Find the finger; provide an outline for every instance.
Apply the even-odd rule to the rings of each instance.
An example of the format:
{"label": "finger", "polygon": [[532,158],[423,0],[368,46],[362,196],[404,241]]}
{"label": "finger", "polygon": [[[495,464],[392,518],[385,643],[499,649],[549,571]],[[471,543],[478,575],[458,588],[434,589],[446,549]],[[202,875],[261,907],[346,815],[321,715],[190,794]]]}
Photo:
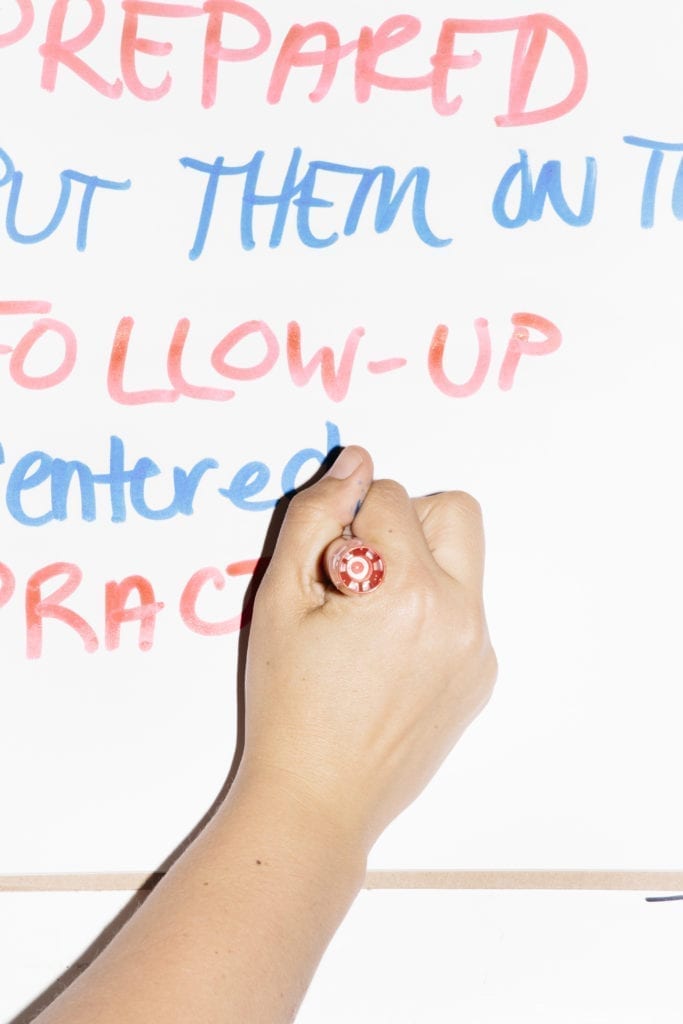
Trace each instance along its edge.
{"label": "finger", "polygon": [[482,582],[484,562],[484,538],[481,511],[476,500],[464,492],[445,492],[415,499],[413,504],[428,546],[436,563],[451,576],[459,581],[480,587]]}
{"label": "finger", "polygon": [[403,487],[392,480],[380,480],[373,483],[363,504],[352,524],[353,534],[382,555],[387,566],[414,565],[418,562],[431,567],[433,562],[429,548],[425,540],[421,524],[411,500]]}
{"label": "finger", "polygon": [[373,464],[369,453],[361,447],[351,446],[344,449],[331,468],[320,480],[295,496],[290,503],[278,539],[268,575],[280,584],[290,588],[292,598],[298,596],[314,606],[320,603],[320,587],[324,584],[321,569],[321,557],[326,547],[350,524],[359,505],[363,500],[372,482]]}

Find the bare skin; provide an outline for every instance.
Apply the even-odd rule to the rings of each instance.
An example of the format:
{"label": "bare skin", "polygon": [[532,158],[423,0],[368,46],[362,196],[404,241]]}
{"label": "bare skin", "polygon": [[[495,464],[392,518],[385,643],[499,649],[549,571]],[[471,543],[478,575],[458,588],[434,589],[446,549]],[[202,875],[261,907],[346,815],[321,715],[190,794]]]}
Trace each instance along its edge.
{"label": "bare skin", "polygon": [[[102,955],[37,1021],[41,1024],[187,1024],[281,1024],[292,1021],[321,956],[362,885],[369,849],[389,822],[416,798],[471,720],[488,701],[495,676],[495,658],[488,638],[482,602],[483,537],[479,507],[469,495],[450,493],[411,500],[397,483],[373,480],[372,460],[364,448],[346,448],[325,478],[296,497],[289,507],[274,556],[256,598],[247,661],[244,755],[233,787],[213,819]],[[352,523],[353,533],[382,553],[388,570],[384,585],[367,596],[344,596],[328,586],[323,569],[325,552],[333,553],[343,528]]]}

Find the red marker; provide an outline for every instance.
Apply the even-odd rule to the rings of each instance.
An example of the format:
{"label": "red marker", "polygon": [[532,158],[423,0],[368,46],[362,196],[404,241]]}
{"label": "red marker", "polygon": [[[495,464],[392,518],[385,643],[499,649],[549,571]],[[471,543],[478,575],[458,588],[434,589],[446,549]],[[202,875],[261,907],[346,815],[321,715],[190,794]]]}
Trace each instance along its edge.
{"label": "red marker", "polygon": [[377,589],[384,580],[385,570],[384,562],[380,554],[356,537],[350,536],[343,538],[343,543],[327,557],[327,570],[331,581],[340,592],[347,594],[367,594]]}

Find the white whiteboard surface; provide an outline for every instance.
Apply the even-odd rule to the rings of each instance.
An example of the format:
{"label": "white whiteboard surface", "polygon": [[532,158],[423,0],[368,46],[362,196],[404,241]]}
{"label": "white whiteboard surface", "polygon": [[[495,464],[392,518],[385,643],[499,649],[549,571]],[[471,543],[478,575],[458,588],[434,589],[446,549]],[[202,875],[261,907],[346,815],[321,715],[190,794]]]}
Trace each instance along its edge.
{"label": "white whiteboard surface", "polygon": [[[412,493],[462,487],[483,504],[488,538],[487,600],[501,671],[496,697],[422,798],[376,845],[371,867],[679,869],[683,842],[678,802],[681,773],[680,583],[682,571],[680,453],[683,318],[680,261],[683,227],[671,207],[680,156],[664,149],[653,214],[641,209],[653,148],[624,138],[680,145],[683,15],[675,4],[653,0],[643,21],[585,2],[552,2],[542,9],[550,30],[524,110],[542,110],[571,95],[580,50],[587,64],[586,92],[571,110],[538,123],[503,126],[518,32],[497,22],[535,13],[508,0],[457,7],[439,0],[426,11],[379,2],[278,4],[265,0],[252,6],[271,31],[271,44],[258,59],[219,63],[214,104],[201,106],[205,15],[140,19],[140,35],[173,44],[167,56],[137,56],[139,78],[150,85],[173,79],[164,99],[142,101],[127,86],[112,100],[62,63],[52,89],[41,87],[43,45],[53,4],[36,5],[34,25],[0,52],[0,83],[6,99],[0,131],[0,248],[3,302],[31,303],[17,312],[0,305],[0,524],[5,587],[16,586],[0,613],[3,658],[0,763],[2,784],[0,873],[154,870],[193,826],[223,786],[234,744],[237,635],[198,636],[179,613],[180,594],[199,569],[215,567],[226,588],[204,587],[196,612],[208,622],[237,615],[248,576],[227,576],[224,569],[258,557],[271,513],[236,507],[234,477],[248,462],[264,463],[273,476],[261,493],[242,500],[276,500],[299,452],[358,441],[373,452],[379,475],[399,478]],[[353,54],[343,58],[325,99],[309,102],[319,70],[295,67],[277,104],[265,100],[278,50],[292,24],[326,20],[345,42],[399,14],[421,20],[419,35],[377,65],[388,76],[425,76],[445,19],[487,19],[499,28],[458,37],[458,53],[481,52],[478,66],[449,73],[448,96],[463,95],[457,114],[435,112],[429,92],[373,89],[367,103],[355,99]],[[431,245],[411,214],[412,191],[383,233],[374,225],[375,191],[350,235],[343,234],[359,175],[322,170],[315,193],[335,205],[308,211],[315,237],[341,236],[325,248],[306,244],[291,205],[280,242],[271,248],[274,206],[253,209],[254,249],[239,232],[244,174],[221,178],[203,252],[191,260],[208,175],[186,161],[246,166],[263,150],[258,194],[276,195],[299,148],[299,178],[312,163],[396,170],[395,188],[416,167],[430,171],[424,207],[431,231],[451,244]],[[188,471],[209,458],[191,512],[156,521],[136,511],[128,484],[96,483],[95,521],[85,522],[76,486],[63,507],[64,520],[25,525],[60,508],[34,473],[76,459],[100,477],[111,473],[112,437],[120,439],[126,470],[149,458],[162,470],[143,492],[150,509],[169,505],[173,466]],[[597,169],[594,211],[584,226],[571,226],[546,202],[541,218],[513,228],[520,176],[514,173],[506,207],[491,208],[507,170],[524,158],[535,176],[547,162],[560,161],[567,206],[576,213],[589,165]],[[26,590],[37,572],[59,561],[82,571],[84,579],[63,604],[86,620],[100,648],[92,654],[68,623],[44,620],[41,656],[27,657]],[[119,649],[105,650],[105,583],[143,576],[166,607],[156,617],[152,650],[139,651],[137,624],[122,623]],[[319,369],[300,387],[286,357],[287,324],[299,324],[304,363],[326,344],[340,357],[349,337],[361,337],[350,377],[322,384]],[[234,389],[225,402],[188,389],[175,401],[121,399],[121,394],[174,390],[166,368],[171,337],[185,317],[190,323],[181,364],[184,380],[196,388]],[[110,84],[118,77],[123,5],[112,3],[100,32],[80,56]],[[28,244],[17,237],[43,231],[52,217],[66,170],[76,173],[63,221],[50,237]],[[107,391],[107,369],[117,328],[120,340],[134,318],[124,376]],[[267,325],[221,353],[232,377],[219,374],[210,360],[222,338],[254,320]],[[224,45],[248,49],[256,34],[236,17],[224,21]],[[429,374],[428,352],[438,325],[449,328],[440,377]],[[89,4],[72,2],[62,35],[73,38],[90,22]],[[84,175],[121,185],[94,190],[84,239]],[[56,386],[35,388],[74,349],[74,368]],[[477,390],[471,377],[489,336],[491,366]],[[18,3],[0,11],[0,34],[20,29]],[[534,348],[511,374],[510,341]],[[581,44],[571,52],[555,28],[559,22]],[[294,478],[300,484],[318,463],[312,457]],[[25,338],[35,320],[41,323],[33,349]],[[112,509],[124,503],[126,522],[112,522]],[[444,393],[470,381],[470,395]],[[43,583],[44,596],[65,578]]]}

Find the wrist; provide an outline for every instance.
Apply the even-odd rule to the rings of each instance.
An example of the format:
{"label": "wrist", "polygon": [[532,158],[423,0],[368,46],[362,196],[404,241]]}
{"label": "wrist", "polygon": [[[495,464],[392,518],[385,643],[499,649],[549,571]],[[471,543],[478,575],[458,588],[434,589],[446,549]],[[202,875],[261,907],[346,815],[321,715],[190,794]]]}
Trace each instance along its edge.
{"label": "wrist", "polygon": [[[348,891],[353,899],[364,883],[369,848],[362,833],[350,826],[343,816],[336,814],[296,777],[282,770],[259,766],[257,770],[244,768],[240,770],[226,799],[216,815],[215,825],[220,831],[224,824],[233,835],[237,824],[260,866],[318,877],[342,891]],[[262,857],[256,850],[264,850]]]}

